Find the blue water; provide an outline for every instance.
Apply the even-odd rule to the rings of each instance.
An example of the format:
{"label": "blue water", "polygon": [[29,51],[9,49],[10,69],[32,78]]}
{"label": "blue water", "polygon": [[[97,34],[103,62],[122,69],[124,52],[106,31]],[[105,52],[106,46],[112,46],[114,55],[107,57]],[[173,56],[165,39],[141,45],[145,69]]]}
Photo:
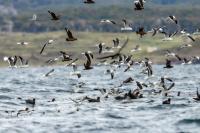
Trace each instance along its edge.
{"label": "blue water", "polygon": [[[108,66],[95,66],[91,71],[84,71],[82,67],[77,68],[81,73],[82,77],[78,80],[77,76],[71,75],[72,69],[71,67],[59,67],[27,68],[12,69],[8,68],[0,68],[0,132],[16,132],[20,133],[35,132],[90,132],[98,133],[123,132],[127,133],[138,132],[194,132],[200,132],[200,104],[192,99],[196,96],[196,87],[200,86],[200,65],[178,65],[171,69],[163,69],[163,66],[154,65],[153,68],[154,72],[154,76],[148,79],[145,75],[140,73],[142,69],[138,66],[135,66],[129,71],[125,73],[123,71],[126,67],[117,68],[113,80],[110,79],[110,75],[104,73],[106,69],[111,68]],[[166,76],[172,78],[175,83],[175,87],[170,91],[169,96],[172,100],[170,105],[162,105],[162,101],[168,98],[160,94],[156,95],[147,93],[154,88],[152,87],[144,88],[143,92],[144,98],[138,99],[128,99],[120,101],[115,100],[113,95],[109,95],[109,98],[104,98],[98,89],[105,89],[109,90],[115,88],[125,92],[129,90],[133,90],[137,87],[135,82],[118,87],[124,80],[130,76],[136,80],[146,82],[159,82],[161,76]],[[84,101],[78,104],[69,99],[80,99],[85,96],[95,97],[100,96],[102,101],[99,103],[91,103]],[[25,103],[25,99],[29,98],[36,98],[36,105],[33,107]],[[29,107],[30,113],[24,112],[17,116],[17,111],[25,108]],[[44,74],[50,70],[54,68],[55,72],[48,77],[44,77]],[[176,96],[178,91],[182,91],[180,97]],[[49,102],[52,98],[56,98],[56,102]],[[9,112],[14,111],[12,114]],[[4,111],[10,111],[7,113]]]}

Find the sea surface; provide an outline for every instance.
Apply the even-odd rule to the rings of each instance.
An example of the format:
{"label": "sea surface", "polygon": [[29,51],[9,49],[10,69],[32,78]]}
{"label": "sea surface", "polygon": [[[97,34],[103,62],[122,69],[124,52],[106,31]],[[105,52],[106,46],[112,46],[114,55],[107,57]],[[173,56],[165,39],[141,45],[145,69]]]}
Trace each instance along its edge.
{"label": "sea surface", "polygon": [[[78,79],[76,75],[73,75],[73,71],[72,67],[53,67],[21,68],[16,69],[6,68],[0,68],[0,132],[3,133],[48,133],[83,133],[119,133],[117,132],[130,133],[137,132],[152,133],[163,132],[161,133],[180,132],[200,133],[200,102],[194,101],[192,97],[196,97],[196,91],[198,86],[200,89],[200,65],[177,65],[172,69],[163,69],[163,65],[153,65],[154,76],[149,78],[146,75],[142,74],[140,66],[134,66],[129,72],[123,72],[126,67],[116,68],[115,76],[112,81],[110,75],[105,73],[106,69],[110,69],[110,66],[94,66],[94,69],[88,71],[84,71],[82,66],[77,68],[81,73],[82,77]],[[131,77],[138,81],[147,83],[152,82],[159,82],[161,76],[171,77],[175,83],[175,87],[169,92],[169,96],[165,97],[161,94],[156,95],[151,93],[151,89],[157,89],[152,86],[143,89],[144,98],[138,99],[128,99],[120,101],[116,100],[114,95],[110,95],[105,99],[99,90],[104,89],[109,90],[114,88],[125,92],[136,89],[136,84],[135,82],[119,87],[122,82],[129,77]],[[90,103],[87,101],[83,101],[77,103],[73,100],[77,101],[86,96],[94,98],[100,96],[102,100],[98,103]],[[36,98],[36,104],[34,107],[25,103],[25,100],[30,98]],[[170,105],[163,105],[162,101],[168,99],[166,98],[170,97],[172,101]],[[50,76],[46,77],[44,75],[53,68],[56,70]],[[29,108],[29,112],[23,112],[17,116],[17,112],[26,108]],[[177,96],[178,91],[180,91],[181,95]],[[55,97],[55,102],[50,101]]]}

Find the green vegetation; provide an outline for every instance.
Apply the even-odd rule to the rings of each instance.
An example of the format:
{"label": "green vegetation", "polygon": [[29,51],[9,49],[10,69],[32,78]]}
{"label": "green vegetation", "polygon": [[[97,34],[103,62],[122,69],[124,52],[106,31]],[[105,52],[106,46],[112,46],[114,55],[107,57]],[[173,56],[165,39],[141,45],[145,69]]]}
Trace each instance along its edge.
{"label": "green vegetation", "polygon": [[[78,31],[84,31],[111,32],[119,32],[119,28],[115,26],[103,25],[99,23],[101,19],[110,19],[115,20],[118,24],[122,24],[121,20],[125,18],[131,23],[133,28],[135,29],[139,26],[144,26],[146,30],[150,30],[154,26],[163,24],[162,21],[165,18],[170,15],[174,15],[178,18],[181,27],[187,29],[187,31],[192,32],[200,27],[200,7],[199,5],[200,1],[191,0],[189,1],[178,0],[174,1],[168,0],[161,1],[161,0],[148,1],[145,5],[145,10],[141,11],[134,11],[133,5],[133,1],[124,2],[124,0],[106,0],[106,2],[102,0],[97,1],[97,4],[93,5],[86,5],[82,3],[82,0],[78,1],[64,0],[54,1],[56,0],[41,0],[43,1],[35,0],[22,0],[14,1],[11,0],[13,6],[12,6],[6,10],[11,10],[10,13],[3,8],[0,14],[0,31],[7,31],[11,29],[11,31],[20,32],[35,32],[58,31],[64,29],[66,26],[71,29]],[[61,15],[61,21],[55,23],[51,21],[47,10],[51,10]],[[30,21],[33,14],[37,14],[39,21],[35,22]],[[173,3],[177,3],[174,5],[159,5],[153,3]],[[188,6],[181,5],[181,3],[186,5]],[[16,13],[12,10],[16,10],[17,14]],[[5,2],[2,4],[5,6]],[[6,28],[10,26],[12,28]],[[196,3],[198,4],[191,4]]]}
{"label": "green vegetation", "polygon": [[[66,32],[55,32],[35,34],[29,33],[15,33],[11,34],[1,33],[0,38],[0,47],[1,51],[0,56],[1,60],[5,56],[22,55],[25,59],[29,59],[31,65],[44,65],[44,62],[51,58],[59,57],[59,51],[63,50],[70,54],[74,58],[80,58],[79,63],[83,63],[84,57],[81,53],[89,50],[94,52],[95,57],[99,57],[98,53],[97,55],[98,49],[96,45],[101,42],[105,42],[107,46],[113,46],[112,42],[113,38],[114,40],[117,36],[120,40],[122,44],[126,40],[127,36],[130,40],[126,48],[122,52],[128,55],[132,54],[135,60],[143,59],[145,57],[149,57],[153,59],[154,63],[164,63],[164,50],[177,48],[187,40],[186,38],[179,36],[175,37],[174,41],[162,41],[163,35],[158,35],[154,37],[151,37],[151,34],[146,35],[145,37],[141,38],[134,33],[109,33],[87,32],[74,32],[74,36],[78,37],[78,41],[69,43],[65,41]],[[199,45],[194,45],[194,47],[189,49],[178,52],[181,56],[186,56],[198,54],[199,56],[198,48],[199,50]],[[44,44],[48,39],[56,39],[55,44],[47,46],[44,52],[44,55],[39,55],[40,50]],[[141,45],[142,50],[134,53],[129,52],[137,45]],[[15,44],[20,41],[27,41],[31,45],[23,46]],[[147,49],[151,49],[154,48],[158,48],[158,50],[148,54]],[[6,62],[1,61],[0,65],[3,66],[7,65]],[[94,61],[95,64],[99,61]]]}

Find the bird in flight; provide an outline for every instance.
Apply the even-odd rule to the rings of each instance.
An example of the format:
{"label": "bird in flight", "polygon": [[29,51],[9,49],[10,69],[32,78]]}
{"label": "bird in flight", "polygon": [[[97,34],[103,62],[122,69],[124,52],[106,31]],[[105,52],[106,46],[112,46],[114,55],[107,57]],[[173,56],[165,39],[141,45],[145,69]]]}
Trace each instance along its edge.
{"label": "bird in flight", "polygon": [[87,4],[94,4],[96,2],[93,0],[85,0],[84,3]]}
{"label": "bird in flight", "polygon": [[56,20],[60,20],[60,15],[57,15],[53,12],[48,10],[48,12],[51,16],[51,20],[58,21]]}
{"label": "bird in flight", "polygon": [[144,3],[147,1],[141,0],[137,0],[135,1],[134,2],[135,6],[135,10],[143,10],[144,8]]}
{"label": "bird in flight", "polygon": [[67,28],[65,28],[68,38],[67,36],[66,41],[76,41],[78,39],[73,36],[71,31]]}

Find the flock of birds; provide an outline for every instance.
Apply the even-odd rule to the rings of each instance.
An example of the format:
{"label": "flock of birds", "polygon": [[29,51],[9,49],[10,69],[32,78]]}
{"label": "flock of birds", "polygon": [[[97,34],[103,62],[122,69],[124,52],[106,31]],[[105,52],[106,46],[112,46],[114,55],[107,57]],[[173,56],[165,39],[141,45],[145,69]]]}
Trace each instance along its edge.
{"label": "flock of birds", "polygon": [[[166,98],[162,102],[162,104],[171,104],[171,98],[167,96],[175,85],[173,79],[166,77],[160,77],[160,81],[154,83],[150,83],[140,82],[130,77],[123,81],[120,85],[111,89],[99,89],[102,95],[94,98],[87,96],[77,99],[69,99],[78,104],[79,104],[85,101],[92,103],[93,102],[101,102],[101,98],[106,98],[113,97],[117,100],[134,99],[144,98],[143,91],[144,88],[153,88],[150,93],[153,95],[158,95],[163,94]],[[129,41],[128,37],[123,43],[117,38],[113,40],[113,47],[105,47],[105,44],[103,43],[98,44],[98,51],[97,56],[95,61],[100,61],[96,64],[107,65],[111,68],[106,70],[106,74],[110,74],[112,80],[115,76],[116,69],[122,69],[121,65],[125,66],[124,73],[129,71],[134,65],[141,65],[141,73],[148,77],[152,77],[154,72],[151,59],[147,58],[147,57],[143,60],[137,62],[132,59],[132,55],[126,55],[121,52],[127,45]],[[157,33],[165,35],[165,41],[170,41],[175,35],[180,34],[184,35],[189,38],[193,42],[197,41],[192,35],[188,33],[184,30],[181,30],[178,19],[172,15],[165,18],[171,23],[177,25],[178,29],[170,34],[166,26],[154,27],[151,32],[154,37]],[[79,59],[75,58],[63,51],[60,51],[60,56],[46,61],[47,64],[58,61],[67,62],[69,63],[65,66],[73,66],[73,75],[77,75],[77,78],[81,78],[81,74],[78,70],[76,63]],[[191,64],[195,61],[200,61],[200,57],[195,56],[190,59],[182,58],[176,53],[171,52],[170,50],[166,50],[166,64],[162,69],[173,69],[173,65],[171,60],[167,57],[172,57],[177,59],[179,61],[183,61],[184,64]],[[28,60],[23,59],[21,56],[11,56],[9,57],[4,57],[4,61],[8,62],[11,68],[15,68],[18,63],[16,62],[20,61],[21,65],[20,67],[28,67]],[[96,56],[90,51],[86,51],[84,54],[86,60],[84,64],[83,63],[84,70],[89,71],[93,69],[93,62]],[[66,39],[67,42],[73,42],[79,40],[72,33],[69,28],[64,28],[67,34]],[[147,1],[141,0],[134,1],[135,10],[144,10],[145,2]],[[128,91],[120,90],[120,87],[129,83],[136,83],[137,88]],[[121,27],[121,31],[131,31],[133,30],[130,24],[128,24],[127,20],[123,19],[123,26]],[[52,21],[59,21],[61,17],[54,12],[49,10],[48,12],[50,16]],[[145,31],[144,27],[139,27],[136,32],[141,38],[147,34],[148,32]],[[46,47],[54,42],[56,40],[48,40],[41,49],[40,54],[42,55]],[[106,19],[102,19],[101,23],[117,25],[119,24],[113,20]],[[31,105],[35,106],[36,102],[35,98],[25,100],[25,103]],[[24,112],[28,112],[32,111],[28,108],[17,111],[17,117]],[[179,50],[186,48],[192,47],[193,45],[188,43],[180,47]],[[200,102],[200,95],[197,88],[196,94],[198,95],[193,99]],[[85,0],[84,3],[87,4],[95,4],[95,0]],[[132,51],[133,52],[142,50],[138,44]],[[53,69],[44,75],[47,77],[51,75],[55,70]],[[16,44],[23,45],[28,45],[28,42],[19,42]],[[32,21],[37,21],[37,16],[33,15]],[[53,102],[57,99],[54,98],[48,102]],[[13,113],[13,111],[4,111],[7,113]],[[181,96],[181,92],[178,92],[177,96]],[[23,99],[19,97],[18,99]]]}

